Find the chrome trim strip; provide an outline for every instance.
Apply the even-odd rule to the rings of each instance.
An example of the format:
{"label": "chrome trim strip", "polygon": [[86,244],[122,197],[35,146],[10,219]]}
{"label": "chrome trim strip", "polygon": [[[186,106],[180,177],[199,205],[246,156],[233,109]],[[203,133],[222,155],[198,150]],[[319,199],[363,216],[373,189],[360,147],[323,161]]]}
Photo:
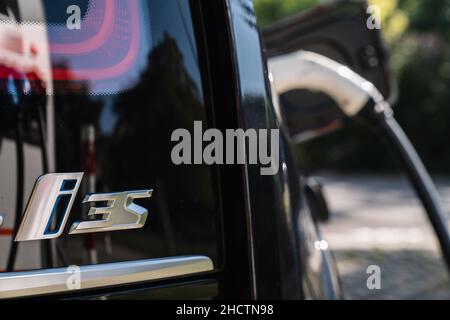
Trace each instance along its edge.
{"label": "chrome trim strip", "polygon": [[187,256],[183,257],[178,257],[135,261],[85,266],[79,267],[80,289],[70,290],[67,283],[74,277],[73,268],[63,268],[34,271],[8,273],[0,274],[0,299],[24,297],[47,294],[75,292],[84,289],[100,288],[110,286],[128,284],[153,280],[159,280],[173,277],[213,271],[214,267],[211,259],[203,256]]}

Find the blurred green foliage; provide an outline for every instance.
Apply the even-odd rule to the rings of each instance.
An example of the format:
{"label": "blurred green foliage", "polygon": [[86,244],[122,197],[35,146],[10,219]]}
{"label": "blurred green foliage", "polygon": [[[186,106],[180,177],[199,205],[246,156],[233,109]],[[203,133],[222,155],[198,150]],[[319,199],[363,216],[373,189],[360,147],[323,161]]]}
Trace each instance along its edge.
{"label": "blurred green foliage", "polygon": [[[383,34],[391,54],[391,62],[399,82],[399,99],[394,108],[397,119],[419,151],[427,167],[434,173],[450,173],[450,0],[370,0],[371,4],[379,5],[381,9]],[[298,151],[301,164],[312,169],[329,169],[343,171],[393,171],[396,167],[382,144],[367,130],[349,122],[343,130],[317,139],[299,147]],[[254,0],[259,22],[262,26],[325,1],[309,0]]]}
{"label": "blurred green foliage", "polygon": [[317,5],[318,1],[316,0],[254,0],[255,8],[257,14],[258,22],[260,26],[265,26],[273,22],[311,7]]}

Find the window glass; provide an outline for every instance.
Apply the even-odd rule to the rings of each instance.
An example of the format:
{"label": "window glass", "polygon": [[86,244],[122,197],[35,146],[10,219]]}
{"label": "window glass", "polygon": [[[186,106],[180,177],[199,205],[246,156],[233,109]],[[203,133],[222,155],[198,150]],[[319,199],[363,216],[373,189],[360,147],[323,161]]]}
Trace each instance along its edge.
{"label": "window glass", "polygon": [[[24,206],[30,195],[34,182],[45,166],[41,158],[42,145],[39,136],[39,119],[33,105],[44,104],[45,140],[49,170],[57,173],[84,172],[84,176],[62,236],[57,239],[20,243],[15,269],[22,270],[48,265],[48,256],[57,261],[57,266],[103,263],[182,255],[202,254],[217,260],[217,214],[213,168],[206,166],[175,166],[171,160],[171,134],[175,129],[184,128],[193,131],[194,120],[207,121],[195,35],[188,1],[182,0],[70,0],[0,1],[0,71],[2,104],[1,115],[19,112],[26,156]],[[75,221],[86,220],[91,204],[82,204],[85,194],[154,189],[151,199],[138,199],[133,202],[149,210],[147,222],[142,229],[77,235],[68,235],[69,228]],[[6,217],[0,235],[0,269],[5,269],[12,240],[15,233],[15,186],[17,180],[14,147],[17,143],[15,129],[0,120],[0,213]]]}

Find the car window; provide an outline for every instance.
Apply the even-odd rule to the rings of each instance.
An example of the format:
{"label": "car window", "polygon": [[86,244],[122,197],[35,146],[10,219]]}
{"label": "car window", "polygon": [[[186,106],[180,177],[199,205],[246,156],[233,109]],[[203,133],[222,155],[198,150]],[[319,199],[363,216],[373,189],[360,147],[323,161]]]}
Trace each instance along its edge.
{"label": "car window", "polygon": [[[0,1],[0,71],[3,120],[6,114],[14,119],[16,110],[20,110],[20,124],[25,151],[23,206],[27,203],[36,180],[43,171],[59,173],[85,173],[62,235],[55,239],[18,243],[18,251],[14,271],[74,265],[84,265],[173,256],[202,254],[217,262],[217,203],[213,168],[206,166],[175,166],[171,160],[171,133],[178,128],[193,130],[194,120],[208,122],[208,112],[205,103],[195,34],[188,0],[135,0],[49,1],[27,0],[23,1]],[[83,202],[85,195],[152,189],[151,198],[134,199],[134,203],[150,212],[142,229],[68,235],[69,228],[77,221],[102,218],[88,217],[91,204]],[[6,271],[12,241],[16,234],[16,202],[17,164],[14,151],[17,144],[16,127],[0,119],[0,213],[5,217],[0,234],[0,269]],[[43,123],[47,159],[41,161],[42,147],[38,126]],[[35,116],[37,101],[44,104],[44,119]],[[25,97],[17,92],[17,86],[29,93]],[[95,203],[95,207],[106,207],[108,202]],[[55,226],[61,217],[55,214]]]}

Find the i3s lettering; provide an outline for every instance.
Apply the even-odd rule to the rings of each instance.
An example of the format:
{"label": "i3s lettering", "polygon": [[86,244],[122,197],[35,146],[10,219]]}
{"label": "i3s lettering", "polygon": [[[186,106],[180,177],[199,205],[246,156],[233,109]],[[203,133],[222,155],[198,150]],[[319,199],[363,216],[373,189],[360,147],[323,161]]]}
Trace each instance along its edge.
{"label": "i3s lettering", "polygon": [[[65,173],[61,174],[48,174],[40,177],[37,181],[30,199],[26,208],[24,216],[15,241],[26,241],[58,238],[62,234],[79,188],[84,174],[80,173]],[[87,216],[93,218],[102,216],[101,220],[80,221],[73,223],[68,234],[78,234],[113,231],[142,228],[145,224],[149,210],[134,203],[133,200],[143,198],[151,198],[153,190],[134,191],[111,193],[91,194],[85,196],[83,203],[106,203],[106,206],[91,207]],[[56,218],[59,210],[60,219]]]}

